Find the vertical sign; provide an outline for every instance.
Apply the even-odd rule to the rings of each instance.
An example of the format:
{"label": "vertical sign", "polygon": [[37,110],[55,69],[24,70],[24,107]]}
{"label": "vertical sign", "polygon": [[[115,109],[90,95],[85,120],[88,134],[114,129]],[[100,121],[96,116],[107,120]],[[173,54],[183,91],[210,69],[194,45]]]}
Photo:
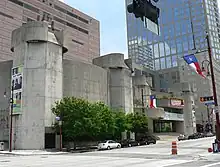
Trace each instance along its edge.
{"label": "vertical sign", "polygon": [[12,79],[13,93],[12,91],[13,95],[13,114],[20,114],[21,112],[21,108],[22,92],[22,87],[23,83],[22,85],[23,77],[23,67],[14,67],[16,68],[12,68]]}

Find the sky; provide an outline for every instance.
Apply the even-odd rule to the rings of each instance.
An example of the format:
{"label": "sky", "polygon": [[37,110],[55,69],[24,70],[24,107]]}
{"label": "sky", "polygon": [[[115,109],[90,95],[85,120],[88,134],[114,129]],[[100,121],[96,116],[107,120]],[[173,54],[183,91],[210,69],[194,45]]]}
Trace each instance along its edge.
{"label": "sky", "polygon": [[64,0],[65,3],[79,10],[84,13],[89,15],[100,21],[100,25],[101,47],[101,55],[104,55],[110,53],[121,53],[125,54],[125,58],[127,58],[127,44],[126,23],[125,0]]}

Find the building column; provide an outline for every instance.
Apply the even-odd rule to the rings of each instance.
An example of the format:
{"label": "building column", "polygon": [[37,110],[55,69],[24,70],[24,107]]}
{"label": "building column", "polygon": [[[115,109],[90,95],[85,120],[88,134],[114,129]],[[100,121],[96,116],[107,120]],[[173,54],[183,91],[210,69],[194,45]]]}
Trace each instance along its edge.
{"label": "building column", "polygon": [[196,132],[196,122],[194,111],[195,113],[194,108],[193,95],[189,84],[187,83],[183,83],[183,88],[182,86],[183,90],[184,104],[183,112],[184,116],[184,134],[187,135],[191,135]]}

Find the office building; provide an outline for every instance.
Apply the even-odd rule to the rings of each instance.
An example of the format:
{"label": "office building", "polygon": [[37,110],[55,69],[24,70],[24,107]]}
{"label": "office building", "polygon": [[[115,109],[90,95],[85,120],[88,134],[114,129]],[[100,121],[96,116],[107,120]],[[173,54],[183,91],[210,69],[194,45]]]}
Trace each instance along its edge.
{"label": "office building", "polygon": [[[139,41],[140,46],[147,45],[152,49],[154,62],[154,69],[157,70],[169,68],[177,66],[178,58],[180,58],[185,54],[192,52],[195,49],[199,50],[203,50],[207,48],[207,43],[205,38],[206,34],[206,30],[210,36],[213,55],[216,59],[220,59],[220,44],[219,15],[218,11],[217,0],[177,0],[179,1],[171,0],[161,0],[155,5],[161,9],[159,21],[160,30],[160,34],[158,35],[149,30],[150,29],[145,28],[143,23],[140,19],[136,19],[132,14],[127,13],[128,48],[130,52],[133,41]],[[126,0],[126,5],[132,2],[131,0]]]}
{"label": "office building", "polygon": [[[184,82],[189,82],[198,93],[194,95],[197,123],[201,124],[207,121],[206,107],[198,101],[200,95],[212,95],[212,89],[211,84],[207,84],[201,85],[202,80],[198,77],[195,77],[192,73],[187,71],[187,75],[192,74],[192,77],[186,77],[185,71],[184,73],[181,66],[186,66],[182,58],[184,55],[194,53],[198,51],[206,53],[207,47],[206,34],[209,34],[212,54],[215,59],[215,70],[217,77],[219,66],[217,62],[220,58],[220,35],[219,16],[219,12],[217,0],[160,0],[156,4],[153,0],[151,2],[160,9],[159,26],[159,35],[155,33],[156,31],[151,31],[155,28],[149,24],[145,27],[143,22],[139,19],[135,18],[134,15],[127,12],[127,27],[128,53],[131,53],[133,49],[131,45],[137,41],[140,47],[146,46],[152,49],[153,70],[154,69],[153,74],[150,68],[146,69],[145,70],[154,75],[153,80],[155,84],[152,87],[158,92],[164,92],[177,94],[181,91],[177,89],[175,93],[170,91],[179,83]],[[137,55],[129,54],[130,58],[134,59]],[[132,0],[126,0],[126,5],[132,3]],[[191,78],[197,79],[199,82],[193,82]],[[220,92],[219,87],[217,85],[217,91]],[[206,94],[202,91],[208,89]],[[209,64],[205,63],[203,64],[206,66]],[[204,54],[200,54],[204,57]],[[203,82],[207,82],[207,80]]]}
{"label": "office building", "polygon": [[54,20],[54,25],[56,29],[63,29],[64,31],[65,43],[69,50],[64,56],[64,59],[70,59],[68,60],[79,59],[80,61],[92,63],[92,59],[96,57],[100,56],[100,36],[99,21],[77,10],[58,0],[0,0],[0,35],[1,33],[0,42],[0,61],[12,60],[12,54],[10,50],[11,42],[11,33],[14,29],[18,28],[23,24],[30,21],[37,20],[42,20],[43,16],[45,20]]}

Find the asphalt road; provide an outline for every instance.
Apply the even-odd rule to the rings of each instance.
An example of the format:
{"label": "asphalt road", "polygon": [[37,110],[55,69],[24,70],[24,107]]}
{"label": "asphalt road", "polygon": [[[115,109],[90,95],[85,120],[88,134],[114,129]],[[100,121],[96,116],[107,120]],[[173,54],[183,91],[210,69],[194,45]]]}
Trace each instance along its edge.
{"label": "asphalt road", "polygon": [[178,155],[171,155],[171,142],[160,142],[155,145],[127,148],[118,149],[107,151],[101,151],[86,153],[77,154],[55,155],[42,155],[18,156],[0,155],[0,167],[74,167],[72,166],[81,167],[145,167],[208,167],[220,167],[220,154],[207,153],[208,148],[214,140],[214,138],[206,138],[202,139],[178,142]]}

